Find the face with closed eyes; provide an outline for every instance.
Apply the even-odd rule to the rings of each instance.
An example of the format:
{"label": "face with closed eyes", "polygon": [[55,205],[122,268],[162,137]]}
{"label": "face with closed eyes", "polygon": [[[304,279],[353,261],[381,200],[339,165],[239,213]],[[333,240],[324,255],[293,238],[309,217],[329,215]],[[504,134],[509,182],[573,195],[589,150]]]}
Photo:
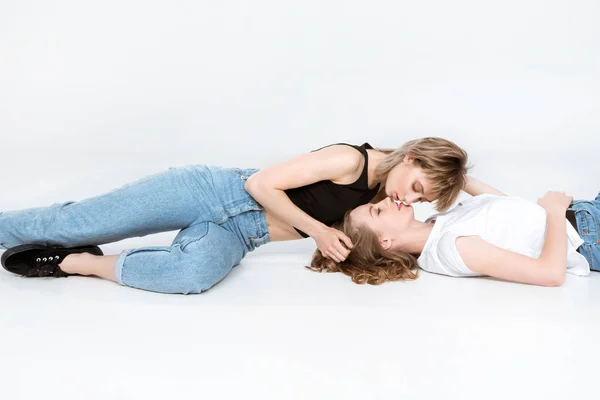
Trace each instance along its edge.
{"label": "face with closed eyes", "polygon": [[385,187],[386,195],[394,200],[400,200],[409,205],[415,202],[430,202],[436,200],[436,197],[430,192],[431,184],[427,176],[421,167],[417,166],[412,157],[406,156],[402,162],[394,167],[387,175]]}
{"label": "face with closed eyes", "polygon": [[366,204],[356,208],[350,214],[351,223],[355,227],[365,227],[377,234],[381,241],[382,246],[387,250],[395,250],[392,246],[394,239],[399,237],[408,230],[411,223],[415,221],[413,207],[394,202],[391,198],[388,197],[383,200],[375,204]]}

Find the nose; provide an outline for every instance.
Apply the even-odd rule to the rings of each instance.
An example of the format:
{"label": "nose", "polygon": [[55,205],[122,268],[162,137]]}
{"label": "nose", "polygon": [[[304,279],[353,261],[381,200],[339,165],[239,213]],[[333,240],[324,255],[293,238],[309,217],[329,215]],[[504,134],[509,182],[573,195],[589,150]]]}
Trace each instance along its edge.
{"label": "nose", "polygon": [[387,206],[388,207],[395,203],[394,202],[391,197],[387,197],[383,199],[378,203],[378,206],[385,207]]}

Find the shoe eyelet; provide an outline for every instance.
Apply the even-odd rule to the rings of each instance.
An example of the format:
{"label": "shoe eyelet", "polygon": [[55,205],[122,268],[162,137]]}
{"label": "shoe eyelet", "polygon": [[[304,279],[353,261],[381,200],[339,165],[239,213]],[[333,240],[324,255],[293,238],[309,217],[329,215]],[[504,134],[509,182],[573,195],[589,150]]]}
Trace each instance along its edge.
{"label": "shoe eyelet", "polygon": [[41,260],[44,262],[48,261],[47,260],[47,258],[45,257]]}
{"label": "shoe eyelet", "polygon": [[42,259],[38,258],[37,257],[36,262],[41,262],[41,260]]}

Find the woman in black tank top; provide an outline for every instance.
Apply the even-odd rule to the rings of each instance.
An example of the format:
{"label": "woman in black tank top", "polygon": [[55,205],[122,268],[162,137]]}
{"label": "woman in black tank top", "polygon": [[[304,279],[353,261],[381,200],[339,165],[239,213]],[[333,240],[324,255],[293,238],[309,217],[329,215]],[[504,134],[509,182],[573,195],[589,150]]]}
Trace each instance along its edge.
{"label": "woman in black tank top", "polygon": [[397,150],[382,149],[376,150],[366,142],[360,146],[341,143],[325,147],[264,169],[247,181],[246,189],[265,209],[294,228],[300,236],[313,238],[324,257],[339,261],[345,259],[352,245],[351,240],[344,234],[330,226],[341,220],[346,212],[358,206],[387,197],[407,203],[437,200],[437,209],[444,210],[452,204],[466,183],[467,153],[449,140],[438,138],[424,138],[407,142]]}
{"label": "woman in black tank top", "polygon": [[[340,221],[348,210],[381,198],[389,197],[407,203],[437,200],[437,209],[444,210],[455,200],[466,181],[466,153],[452,142],[438,138],[423,138],[406,143],[397,150],[375,149],[367,143],[361,145],[337,144],[328,146],[261,170],[213,167],[196,165],[174,168],[127,185],[117,190],[78,202],[72,201],[45,207],[0,213],[0,249],[8,249],[2,256],[2,265],[9,271],[25,276],[68,276],[74,274],[99,276],[131,287],[167,293],[196,293],[206,290],[222,279],[252,250],[271,241],[298,239],[311,236],[323,256],[339,262],[347,257],[352,246],[350,238],[330,225]],[[171,246],[130,249],[118,255],[103,256],[99,245],[127,238],[180,229]]]}

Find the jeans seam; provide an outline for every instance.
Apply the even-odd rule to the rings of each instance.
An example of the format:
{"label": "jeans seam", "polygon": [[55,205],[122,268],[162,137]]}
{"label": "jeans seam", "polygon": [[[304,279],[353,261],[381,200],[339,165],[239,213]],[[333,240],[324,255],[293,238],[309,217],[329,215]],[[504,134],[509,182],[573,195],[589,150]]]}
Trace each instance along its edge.
{"label": "jeans seam", "polygon": [[583,233],[584,232],[587,234],[584,236],[588,236],[590,229],[590,224],[589,218],[591,218],[591,223],[594,229],[594,234],[596,237],[596,241],[598,240],[597,237],[600,230],[600,224],[593,213],[589,210],[585,208],[580,209],[575,211],[576,216],[581,214],[578,222],[582,225],[579,230]]}
{"label": "jeans seam", "polygon": [[593,264],[593,257],[592,246],[596,246],[594,245],[589,243],[585,243],[581,246],[585,254],[583,254],[586,259],[590,265],[590,269],[597,271],[600,266],[596,265]]}
{"label": "jeans seam", "polygon": [[[189,240],[185,240],[174,244],[173,246],[179,246],[180,250],[184,251],[187,246],[200,240],[204,238],[208,235],[210,228],[207,226],[205,233],[200,236],[195,237],[193,238],[189,238]],[[206,222],[204,224],[208,225],[210,223]]]}

